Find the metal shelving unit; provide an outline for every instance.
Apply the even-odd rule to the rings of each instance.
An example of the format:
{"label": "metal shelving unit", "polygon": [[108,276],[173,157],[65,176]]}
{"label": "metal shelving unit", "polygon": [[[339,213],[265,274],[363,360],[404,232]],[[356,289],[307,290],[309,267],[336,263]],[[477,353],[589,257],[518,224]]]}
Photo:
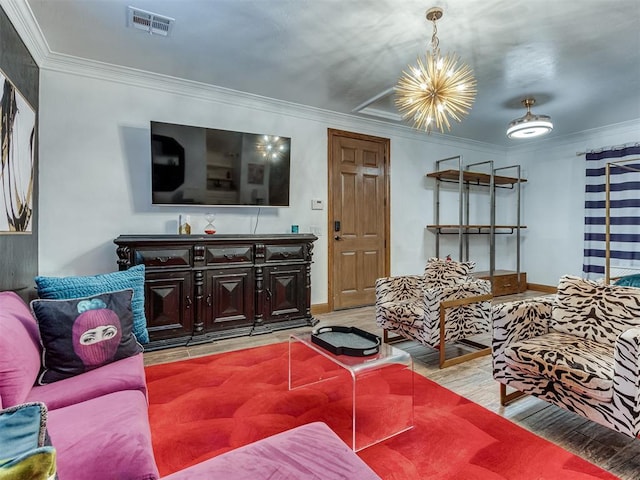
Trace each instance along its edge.
{"label": "metal shelving unit", "polygon": [[[489,278],[495,286],[496,275],[510,275],[511,271],[497,271],[495,266],[496,260],[496,234],[516,234],[516,275],[518,291],[522,288],[523,278],[527,275],[520,272],[520,256],[521,230],[527,228],[521,224],[521,184],[527,181],[521,178],[521,165],[494,168],[493,161],[485,161],[463,166],[463,160],[461,155],[438,160],[435,164],[435,171],[425,175],[436,180],[435,190],[436,202],[434,219],[435,223],[426,227],[436,234],[435,242],[436,256],[440,257],[440,235],[447,234],[458,234],[459,261],[465,261],[469,260],[469,236],[475,234],[483,234],[489,236],[489,271],[487,276],[483,277],[481,271],[478,275],[482,278]],[[517,214],[516,223],[510,225],[496,224],[496,188],[505,188],[515,190],[517,201]],[[490,218],[488,224],[470,224],[470,217],[471,186],[489,187],[489,204]],[[441,183],[453,183],[458,184],[458,224],[447,224],[441,223]],[[496,171],[515,170],[515,177],[496,175]],[[442,164],[457,162],[457,168],[443,169]],[[475,171],[479,169],[487,169],[486,173]],[[503,287],[512,286],[506,284],[502,281]]]}

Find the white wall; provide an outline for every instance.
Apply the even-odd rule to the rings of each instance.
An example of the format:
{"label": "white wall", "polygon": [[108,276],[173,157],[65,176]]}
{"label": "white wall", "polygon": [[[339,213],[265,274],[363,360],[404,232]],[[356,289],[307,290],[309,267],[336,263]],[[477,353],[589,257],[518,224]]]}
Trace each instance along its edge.
{"label": "white wall", "polygon": [[510,151],[508,155],[509,162],[522,164],[524,177],[528,180],[526,188],[526,200],[523,206],[523,214],[528,228],[522,246],[523,271],[527,272],[528,281],[548,285],[557,285],[560,276],[566,274],[582,276],[585,186],[585,155],[576,156],[578,152],[640,141],[640,120],[629,122],[561,138],[537,141]]}
{"label": "white wall", "polygon": [[[522,233],[521,270],[527,272],[529,282],[554,285],[563,273],[581,275],[584,204],[584,157],[577,157],[575,152],[639,140],[640,120],[567,137],[542,139],[515,146],[506,152],[498,147],[436,135],[428,136],[405,127],[303,107],[112,67],[104,70],[91,64],[77,63],[41,70],[40,141],[40,238],[39,253],[40,275],[88,275],[116,270],[114,238],[121,234],[149,234],[176,233],[178,214],[191,214],[194,232],[200,232],[205,224],[204,213],[214,212],[218,233],[286,233],[294,223],[307,233],[313,225],[322,231],[315,246],[312,273],[312,304],[327,303],[328,261],[327,210],[311,210],[311,199],[322,199],[327,206],[327,127],[391,138],[391,275],[420,273],[428,256],[434,255],[434,234],[424,227],[434,221],[434,181],[423,176],[434,169],[435,160],[461,154],[465,164],[493,160],[496,166],[521,164],[523,177],[527,179],[522,196],[522,223],[528,227]],[[150,157],[149,122],[153,120],[251,132],[275,132],[292,138],[292,187],[290,208],[262,208],[240,208],[162,207],[150,205]],[[496,268],[515,269],[515,235],[499,235],[496,241]],[[516,198],[513,191],[498,191],[497,223],[514,223]],[[457,221],[457,186],[443,189],[441,223]],[[472,236],[470,258],[478,263],[478,270],[488,269],[488,241],[486,236]],[[471,210],[472,221],[487,222],[488,194],[480,190]],[[457,259],[457,237],[442,237],[440,256],[450,253]]]}
{"label": "white wall", "polygon": [[[97,274],[116,270],[115,238],[121,234],[153,234],[176,233],[178,214],[191,214],[194,232],[200,232],[205,226],[204,213],[214,212],[218,233],[286,233],[292,224],[299,224],[301,232],[309,232],[311,226],[320,226],[321,234],[315,246],[312,273],[312,304],[327,303],[328,263],[327,210],[311,210],[311,199],[322,199],[327,206],[327,127],[391,138],[391,274],[422,273],[426,258],[433,255],[433,236],[424,226],[433,221],[433,194],[424,175],[433,169],[434,160],[462,153],[467,163],[492,159],[505,162],[505,152],[490,146],[415,132],[408,128],[247,96],[141,73],[78,63],[59,65],[51,61],[42,71],[40,98],[40,239],[39,252],[40,274],[61,276]],[[291,137],[292,187],[290,208],[263,208],[257,220],[258,208],[159,207],[150,205],[150,141],[149,124],[151,120],[257,133],[268,131]]]}

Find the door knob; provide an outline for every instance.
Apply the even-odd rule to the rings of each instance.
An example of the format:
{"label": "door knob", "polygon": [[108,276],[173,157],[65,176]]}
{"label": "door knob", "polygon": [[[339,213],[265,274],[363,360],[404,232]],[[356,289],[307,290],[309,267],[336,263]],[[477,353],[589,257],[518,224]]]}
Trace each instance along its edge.
{"label": "door knob", "polygon": [[333,238],[336,240],[341,240],[341,237],[338,235],[337,235]]}

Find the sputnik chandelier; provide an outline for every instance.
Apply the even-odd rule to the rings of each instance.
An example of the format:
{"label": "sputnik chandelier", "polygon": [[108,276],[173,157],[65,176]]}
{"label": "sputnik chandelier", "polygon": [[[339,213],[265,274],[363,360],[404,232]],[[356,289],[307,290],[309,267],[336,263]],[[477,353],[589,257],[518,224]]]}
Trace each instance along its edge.
{"label": "sputnik chandelier", "polygon": [[405,71],[395,87],[396,92],[395,103],[403,118],[413,122],[415,128],[431,133],[434,126],[443,133],[451,129],[450,118],[459,122],[470,110],[476,96],[476,82],[471,68],[465,64],[458,65],[459,59],[455,53],[442,56],[440,52],[436,21],[443,17],[443,10],[437,6],[426,11],[426,19],[433,23],[433,33],[431,41],[431,52],[427,51],[424,59],[418,57],[416,66],[409,66],[409,72]]}

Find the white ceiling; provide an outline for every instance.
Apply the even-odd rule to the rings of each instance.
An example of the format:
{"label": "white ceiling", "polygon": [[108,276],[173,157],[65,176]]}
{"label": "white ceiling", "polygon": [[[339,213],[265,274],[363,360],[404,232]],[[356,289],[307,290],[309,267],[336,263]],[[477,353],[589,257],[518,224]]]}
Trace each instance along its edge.
{"label": "white ceiling", "polygon": [[[445,15],[438,23],[438,35],[442,52],[454,51],[475,70],[478,94],[471,113],[459,124],[454,122],[450,135],[507,146],[518,141],[505,138],[507,122],[526,113],[520,102],[526,95],[537,98],[533,113],[551,115],[555,125],[552,137],[640,118],[640,0],[446,0],[437,2],[409,0],[27,0],[52,52],[173,76],[338,112],[347,113],[395,85],[403,69],[429,46],[432,30],[424,15],[429,7],[442,6]],[[129,5],[176,19],[171,35],[166,38],[127,28],[127,9]],[[391,95],[370,106],[393,118],[396,114]]]}

